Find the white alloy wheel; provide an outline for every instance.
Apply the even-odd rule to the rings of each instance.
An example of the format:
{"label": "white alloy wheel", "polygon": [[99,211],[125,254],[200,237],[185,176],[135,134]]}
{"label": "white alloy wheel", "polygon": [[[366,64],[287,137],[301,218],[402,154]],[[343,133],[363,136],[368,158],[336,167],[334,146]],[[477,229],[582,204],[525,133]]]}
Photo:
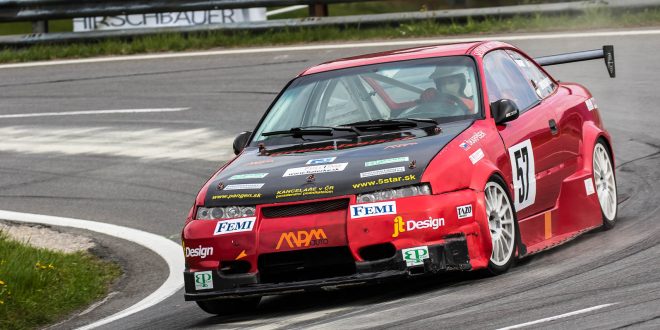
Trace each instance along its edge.
{"label": "white alloy wheel", "polygon": [[513,257],[516,237],[516,229],[512,205],[507,194],[500,184],[491,181],[487,183],[485,188],[486,208],[491,236],[493,249],[490,261],[494,265],[502,267],[507,265]]}
{"label": "white alloy wheel", "polygon": [[617,191],[614,173],[609,153],[605,147],[601,142],[598,142],[594,148],[593,157],[593,173],[596,187],[596,191],[600,204],[603,215],[607,221],[612,222],[615,220],[617,209]]}

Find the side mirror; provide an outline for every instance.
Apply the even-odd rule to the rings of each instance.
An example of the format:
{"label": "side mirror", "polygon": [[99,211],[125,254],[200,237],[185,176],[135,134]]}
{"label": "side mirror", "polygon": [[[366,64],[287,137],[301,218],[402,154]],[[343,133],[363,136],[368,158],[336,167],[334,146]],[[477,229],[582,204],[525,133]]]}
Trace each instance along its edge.
{"label": "side mirror", "polygon": [[252,133],[253,132],[246,131],[239,133],[239,134],[235,139],[233,143],[233,148],[235,155],[237,155],[244,149],[247,144]]}
{"label": "side mirror", "polygon": [[492,117],[494,118],[496,124],[499,125],[512,120],[518,118],[519,114],[519,110],[516,104],[512,100],[508,99],[501,99],[490,104]]}

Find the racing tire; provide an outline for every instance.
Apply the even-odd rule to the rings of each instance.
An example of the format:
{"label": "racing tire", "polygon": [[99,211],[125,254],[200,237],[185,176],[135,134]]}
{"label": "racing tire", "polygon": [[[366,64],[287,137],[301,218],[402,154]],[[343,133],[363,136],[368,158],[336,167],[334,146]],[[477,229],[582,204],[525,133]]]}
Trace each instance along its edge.
{"label": "racing tire", "polygon": [[200,301],[196,301],[197,305],[204,311],[210,314],[219,315],[232,315],[248,313],[256,309],[262,297],[249,297],[251,298],[229,299],[210,300]]}
{"label": "racing tire", "polygon": [[602,230],[609,230],[615,226],[618,206],[617,201],[617,191],[615,174],[610,151],[602,138],[600,138],[594,147],[593,155],[592,159],[593,163],[592,169],[595,188],[600,207],[603,220]]}
{"label": "racing tire", "polygon": [[484,189],[484,193],[486,204],[486,210],[493,248],[486,272],[490,275],[499,275],[506,272],[513,264],[516,257],[519,239],[519,232],[516,214],[515,210],[503,179],[498,176],[494,176],[489,179]]}

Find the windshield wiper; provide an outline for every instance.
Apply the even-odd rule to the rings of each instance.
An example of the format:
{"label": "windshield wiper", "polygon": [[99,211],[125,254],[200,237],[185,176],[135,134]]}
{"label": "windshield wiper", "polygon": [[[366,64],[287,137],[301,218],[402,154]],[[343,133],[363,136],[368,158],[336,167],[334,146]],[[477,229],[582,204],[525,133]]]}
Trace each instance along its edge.
{"label": "windshield wiper", "polygon": [[403,119],[382,119],[361,121],[343,125],[345,126],[352,127],[359,130],[379,129],[398,128],[409,128],[418,127],[420,123],[428,123],[436,125],[439,124],[434,119],[420,118],[405,118]]}
{"label": "windshield wiper", "polygon": [[262,133],[263,136],[286,135],[290,135],[294,137],[301,137],[305,135],[332,136],[335,131],[346,131],[355,133],[356,135],[360,135],[356,129],[352,127],[338,126],[334,127],[324,126],[307,126],[305,127],[295,127],[288,130],[273,131],[269,132]]}

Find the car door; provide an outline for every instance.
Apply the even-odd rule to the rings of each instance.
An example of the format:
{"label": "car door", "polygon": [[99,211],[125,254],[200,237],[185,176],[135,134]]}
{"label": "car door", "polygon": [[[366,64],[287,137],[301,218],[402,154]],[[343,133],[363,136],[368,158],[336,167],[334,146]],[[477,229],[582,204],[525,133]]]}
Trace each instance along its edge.
{"label": "car door", "polygon": [[507,149],[512,169],[512,192],[515,206],[520,220],[552,208],[558,196],[561,183],[557,178],[555,171],[559,166],[559,160],[556,156],[556,149],[561,147],[555,137],[557,133],[555,113],[552,108],[542,102],[542,98],[533,84],[525,75],[521,69],[525,63],[521,61],[516,61],[510,50],[496,50],[484,55],[484,66],[489,102],[493,102],[502,99],[511,99],[520,109],[520,118],[498,126],[499,133]]}

